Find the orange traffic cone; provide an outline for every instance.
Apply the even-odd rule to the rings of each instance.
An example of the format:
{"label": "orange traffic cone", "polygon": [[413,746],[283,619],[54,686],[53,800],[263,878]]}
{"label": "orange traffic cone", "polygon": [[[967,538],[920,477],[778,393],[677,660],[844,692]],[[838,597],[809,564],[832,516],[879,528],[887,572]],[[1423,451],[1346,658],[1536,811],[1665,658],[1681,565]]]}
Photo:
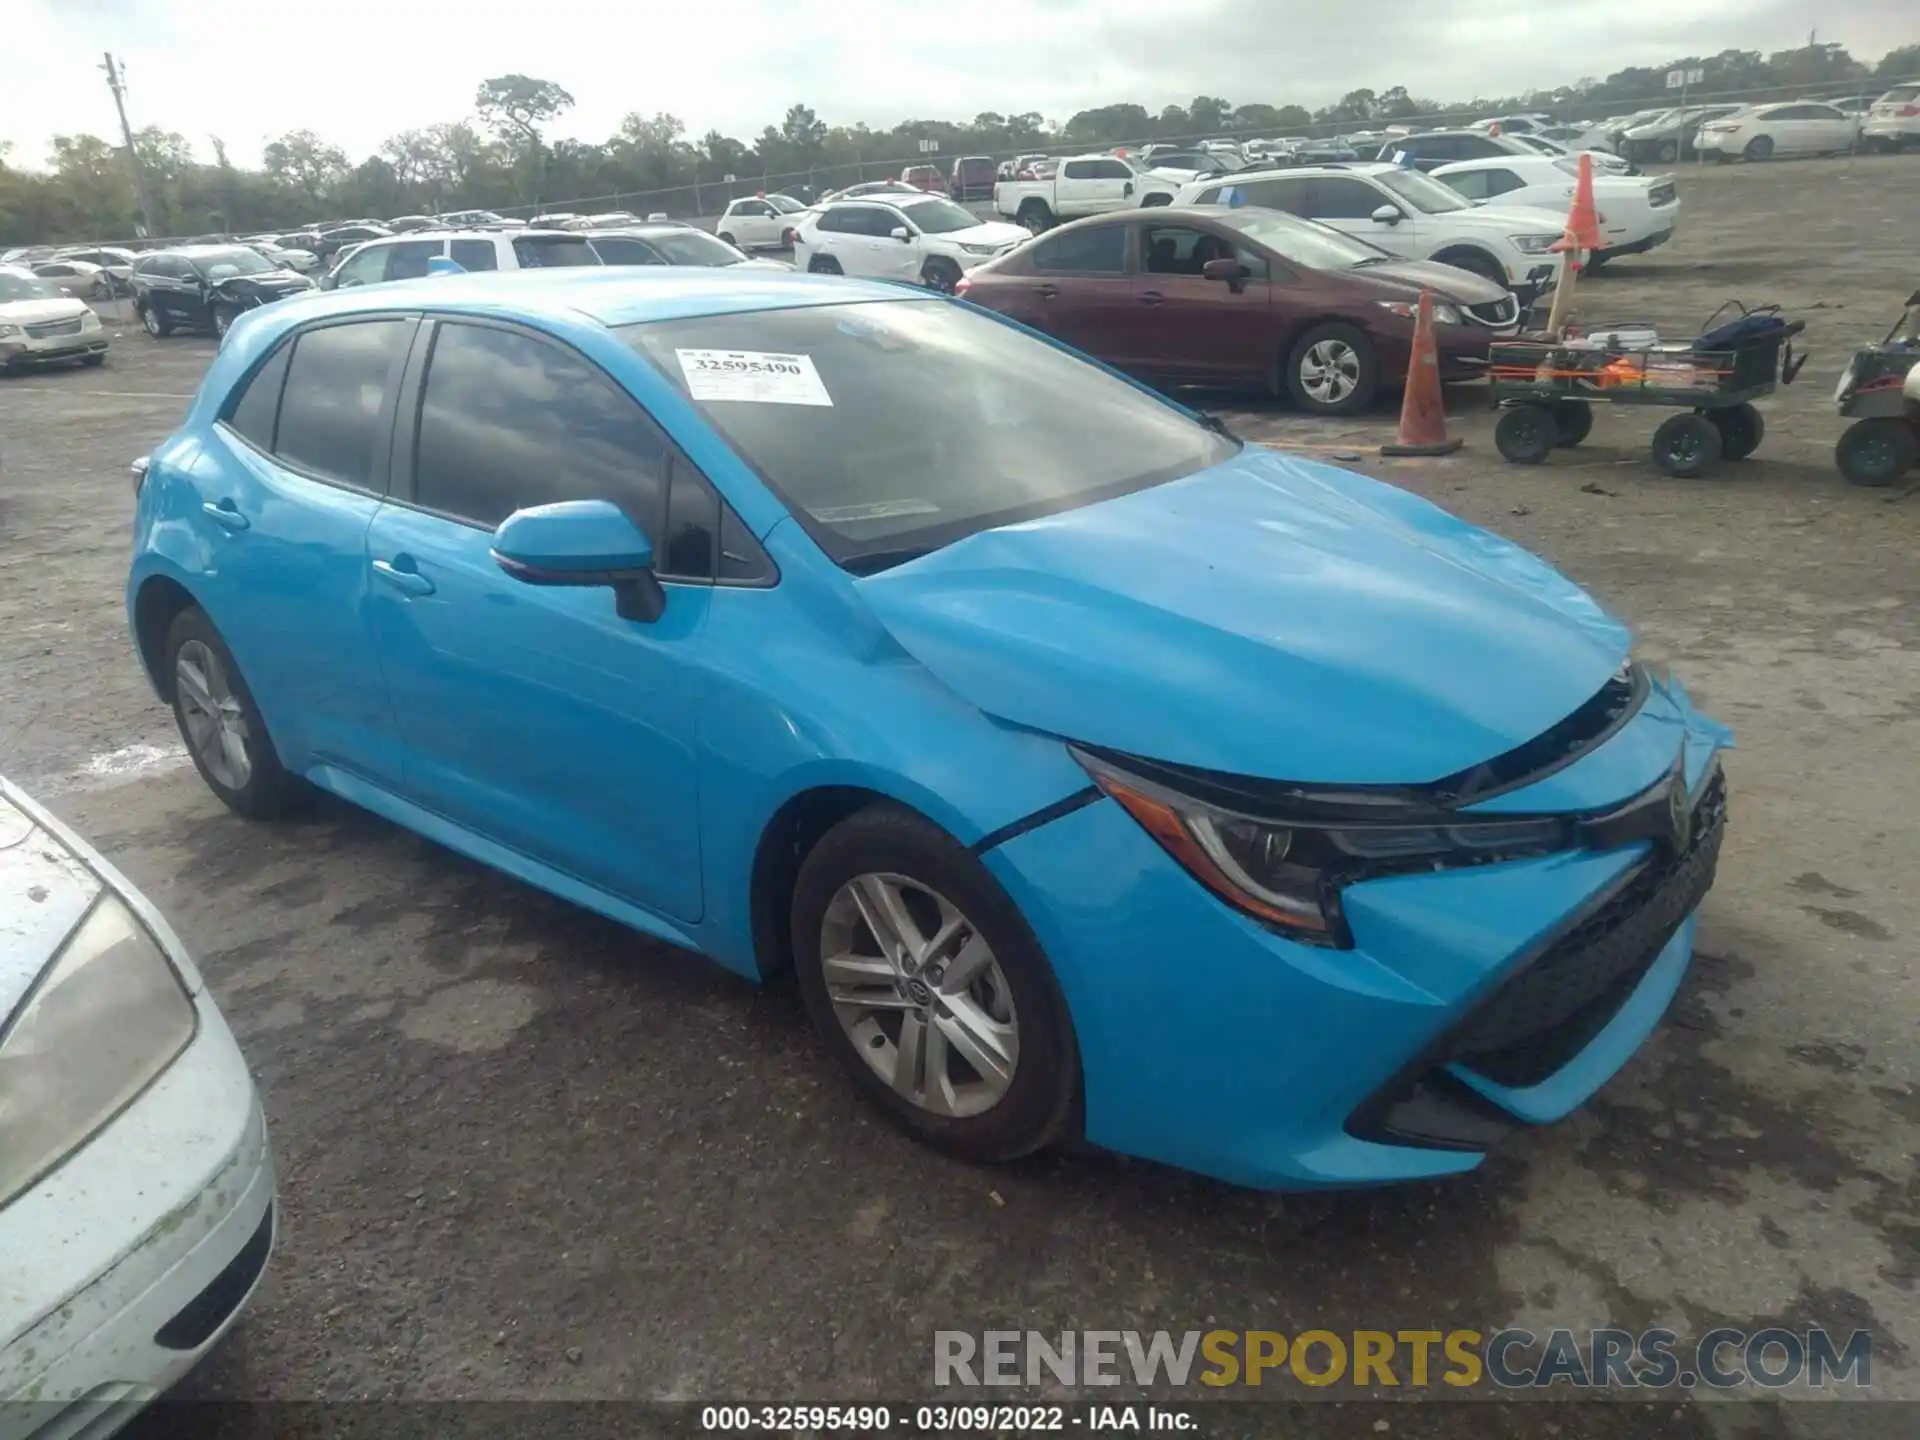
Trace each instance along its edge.
{"label": "orange traffic cone", "polygon": [[1433,331],[1431,291],[1423,289],[1421,293],[1396,442],[1381,446],[1382,456],[1436,456],[1450,454],[1462,448],[1463,439],[1447,437],[1443,410],[1437,353]]}
{"label": "orange traffic cone", "polygon": [[1576,279],[1583,267],[1583,257],[1600,247],[1601,237],[1598,213],[1594,198],[1591,154],[1583,152],[1579,155],[1576,185],[1566,227],[1561,238],[1548,248],[1563,257],[1547,324],[1547,332],[1556,338],[1561,335],[1570,316]]}

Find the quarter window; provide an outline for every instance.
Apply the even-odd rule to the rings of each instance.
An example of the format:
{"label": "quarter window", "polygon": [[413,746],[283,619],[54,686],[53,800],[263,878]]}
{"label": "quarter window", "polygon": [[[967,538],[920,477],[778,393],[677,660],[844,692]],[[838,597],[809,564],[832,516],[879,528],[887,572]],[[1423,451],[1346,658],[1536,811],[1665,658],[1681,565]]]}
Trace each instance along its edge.
{"label": "quarter window", "polygon": [[321,477],[358,488],[372,488],[377,449],[388,437],[383,404],[392,380],[405,358],[412,320],[382,319],[321,327],[303,332],[294,344],[275,436],[275,453],[287,463]]}
{"label": "quarter window", "polygon": [[280,406],[281,394],[293,348],[292,344],[282,344],[245,384],[236,400],[229,405],[227,425],[258,450],[269,453],[273,450],[275,424]]}
{"label": "quarter window", "polygon": [[470,239],[457,239],[450,242],[451,259],[467,271],[491,271],[497,268],[496,250],[492,240]]}
{"label": "quarter window", "polygon": [[617,503],[646,534],[659,535],[667,459],[666,442],[634,401],[580,355],[551,342],[506,329],[443,323],[435,341],[420,406],[414,469],[414,500],[423,507],[490,529],[519,509],[558,501],[598,499]]}
{"label": "quarter window", "polygon": [[434,240],[402,242],[386,248],[387,262],[384,279],[395,280],[426,277],[429,273],[429,261],[444,254],[445,241]]}

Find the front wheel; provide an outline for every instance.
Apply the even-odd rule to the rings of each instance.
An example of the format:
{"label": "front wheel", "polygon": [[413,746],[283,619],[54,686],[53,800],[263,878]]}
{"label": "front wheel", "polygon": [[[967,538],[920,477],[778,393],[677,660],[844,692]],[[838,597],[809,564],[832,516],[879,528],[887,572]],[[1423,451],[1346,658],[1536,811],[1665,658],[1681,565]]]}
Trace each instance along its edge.
{"label": "front wheel", "polygon": [[924,263],[920,277],[923,284],[929,288],[945,294],[954,294],[961,277],[960,267],[953,260],[942,257],[932,257]]}
{"label": "front wheel", "polygon": [[1910,422],[1896,417],[1877,417],[1858,421],[1843,433],[1836,445],[1835,458],[1840,472],[1851,484],[1876,488],[1892,484],[1913,467],[1920,452],[1920,443]]}
{"label": "front wheel", "polygon": [[1492,256],[1477,250],[1458,250],[1445,252],[1434,257],[1435,261],[1478,276],[1504,288],[1508,285],[1508,280],[1500,265]]}
{"label": "front wheel", "polygon": [[1335,322],[1314,326],[1296,342],[1286,364],[1286,382],[1293,399],[1303,410],[1320,415],[1345,415],[1364,410],[1372,403],[1378,388],[1378,366],[1372,341],[1355,326]]}
{"label": "front wheel", "polygon": [[143,304],[138,307],[139,318],[143,327],[149,335],[155,338],[165,338],[172,333],[172,323],[149,304]]}
{"label": "front wheel", "polygon": [[1747,144],[1743,151],[1744,158],[1750,161],[1761,161],[1770,157],[1774,150],[1774,142],[1770,137],[1762,135],[1756,137]]}
{"label": "front wheel", "polygon": [[236,317],[236,312],[225,306],[215,306],[212,312],[212,323],[214,332],[217,337],[224,340]]}
{"label": "front wheel", "polygon": [[975,1160],[1011,1160],[1066,1138],[1077,1118],[1080,1083],[1077,1049],[1063,999],[1033,932],[995,879],[968,850],[918,814],[890,804],[860,811],[827,833],[803,862],[796,884],[790,923],[799,982],[814,1024],[854,1083],[909,1133],[943,1149]]}
{"label": "front wheel", "polygon": [[1697,478],[1711,470],[1722,459],[1723,445],[1720,429],[1702,414],[1687,413],[1671,417],[1660,425],[1653,436],[1651,451],[1654,463],[1663,473],[1675,478]]}
{"label": "front wheel", "polygon": [[206,613],[191,604],[176,616],[165,639],[171,700],[177,724],[196,769],[217,798],[235,812],[252,819],[274,819],[294,809],[301,792],[300,782],[283,767],[255,702],[234,658]]}

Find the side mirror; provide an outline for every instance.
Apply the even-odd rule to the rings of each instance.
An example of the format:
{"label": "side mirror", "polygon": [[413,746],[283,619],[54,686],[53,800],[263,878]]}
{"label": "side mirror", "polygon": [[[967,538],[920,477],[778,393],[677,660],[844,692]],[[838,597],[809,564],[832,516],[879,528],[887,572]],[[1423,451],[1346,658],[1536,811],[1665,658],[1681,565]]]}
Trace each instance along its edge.
{"label": "side mirror", "polygon": [[526,584],[562,587],[609,587],[615,591],[616,611],[622,618],[650,623],[662,614],[666,595],[653,571],[654,557],[651,542],[618,507],[606,500],[560,502],[516,511],[496,528],[491,549],[494,560],[509,575]]}
{"label": "side mirror", "polygon": [[1397,225],[1403,217],[1402,213],[1396,206],[1389,204],[1383,204],[1372,212],[1370,218],[1376,223],[1391,225]]}
{"label": "side mirror", "polygon": [[1249,268],[1239,260],[1229,257],[1205,261],[1202,267],[1202,275],[1206,280],[1226,283],[1234,293],[1240,293],[1244,288],[1244,283],[1250,274]]}
{"label": "side mirror", "polygon": [[910,241],[911,237],[910,233],[906,227],[902,226],[895,226],[890,232],[891,238],[904,242]]}

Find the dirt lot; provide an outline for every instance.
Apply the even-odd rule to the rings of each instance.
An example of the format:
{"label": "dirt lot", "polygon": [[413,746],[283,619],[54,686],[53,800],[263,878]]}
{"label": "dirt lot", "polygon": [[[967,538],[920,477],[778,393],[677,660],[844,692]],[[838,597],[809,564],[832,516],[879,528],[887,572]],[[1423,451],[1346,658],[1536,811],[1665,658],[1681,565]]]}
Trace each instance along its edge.
{"label": "dirt lot", "polygon": [[[1863,158],[1684,173],[1682,238],[1590,281],[1588,313],[1690,333],[1725,298],[1777,302],[1806,319],[1813,359],[1798,387],[1763,404],[1770,431],[1758,457],[1703,483],[1662,480],[1644,459],[1650,412],[1603,413],[1589,444],[1534,470],[1502,465],[1474,388],[1449,397],[1468,450],[1442,462],[1357,462],[1541,551],[1627,618],[1736,732],[1735,816],[1692,977],[1668,1024],[1595,1104],[1563,1126],[1522,1136],[1471,1178],[1441,1186],[1308,1198],[1257,1195],[1094,1154],[988,1172],[929,1155],[874,1120],[831,1069],[790,992],[763,993],[355,812],[264,830],[227,816],[189,769],[127,646],[120,601],[131,503],[125,464],[176,423],[213,344],[124,333],[109,366],[0,383],[0,765],[89,835],[169,913],[217,990],[263,1086],[282,1175],[285,1235],[252,1316],[187,1388],[203,1398],[907,1398],[928,1392],[935,1328],[1448,1328],[1866,1326],[1876,1335],[1873,1394],[1920,1401],[1920,994],[1914,816],[1920,813],[1920,500],[1849,489],[1832,469],[1832,381],[1851,346],[1883,331],[1920,274],[1920,160]],[[1487,1405],[1307,1406],[1283,1416],[1290,1434],[1911,1435],[1912,1407],[1687,1404],[1649,1416]],[[1387,439],[1391,417],[1327,427],[1263,406],[1234,416],[1256,438],[1338,454]]]}

